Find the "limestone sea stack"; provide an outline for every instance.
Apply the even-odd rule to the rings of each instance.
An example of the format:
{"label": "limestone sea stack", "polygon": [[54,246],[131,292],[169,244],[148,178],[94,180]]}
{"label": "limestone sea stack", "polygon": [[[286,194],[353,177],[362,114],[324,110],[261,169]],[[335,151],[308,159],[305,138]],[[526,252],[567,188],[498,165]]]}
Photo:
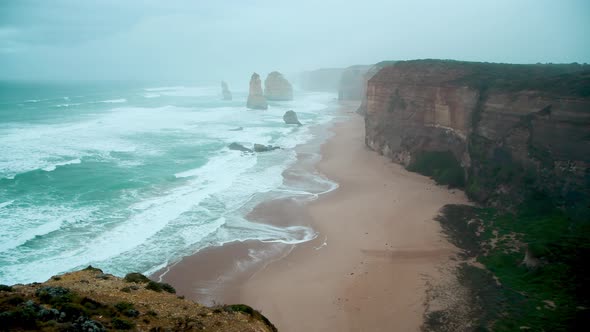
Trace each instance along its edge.
{"label": "limestone sea stack", "polygon": [[249,85],[249,94],[247,102],[247,107],[251,109],[259,109],[264,110],[268,109],[268,104],[262,90],[261,81],[260,77],[257,73],[253,73]]}
{"label": "limestone sea stack", "polygon": [[226,82],[224,81],[222,81],[221,84],[223,100],[232,100],[232,95],[230,91]]}
{"label": "limestone sea stack", "polygon": [[288,101],[293,99],[293,91],[292,86],[287,79],[285,79],[281,73],[276,71],[272,71],[267,77],[265,81],[265,95],[268,100],[277,101]]}

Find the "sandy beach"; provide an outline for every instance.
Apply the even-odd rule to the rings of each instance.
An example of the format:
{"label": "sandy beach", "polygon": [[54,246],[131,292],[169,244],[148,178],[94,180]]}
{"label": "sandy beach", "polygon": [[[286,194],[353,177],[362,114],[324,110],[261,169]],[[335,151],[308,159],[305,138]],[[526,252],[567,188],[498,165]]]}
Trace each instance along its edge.
{"label": "sandy beach", "polygon": [[249,256],[248,252],[260,247],[260,243],[235,243],[203,252],[185,259],[171,268],[163,279],[176,286],[180,293],[203,302],[205,296],[213,296],[212,302],[245,303],[259,310],[273,322],[280,331],[417,331],[422,325],[428,281],[444,277],[439,269],[456,250],[442,235],[440,225],[433,219],[444,204],[468,203],[461,191],[435,185],[429,178],[407,171],[367,148],[364,143],[364,120],[353,112],[357,105],[343,105],[339,111],[348,117],[331,128],[334,134],[321,148],[322,160],[314,167],[339,184],[339,188],[322,196],[317,200],[304,205],[286,201],[262,204],[252,212],[253,219],[260,221],[272,220],[287,224],[294,219],[308,223],[319,233],[315,240],[296,246],[291,252],[278,249],[280,256],[226,280],[225,276],[236,268],[230,269],[227,262]]}

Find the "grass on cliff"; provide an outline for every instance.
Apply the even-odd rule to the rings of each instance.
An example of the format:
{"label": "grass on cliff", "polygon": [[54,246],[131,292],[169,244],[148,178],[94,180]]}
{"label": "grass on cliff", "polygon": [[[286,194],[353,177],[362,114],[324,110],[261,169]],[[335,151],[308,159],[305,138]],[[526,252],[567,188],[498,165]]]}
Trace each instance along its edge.
{"label": "grass on cliff", "polygon": [[428,59],[424,60],[397,61],[396,66],[423,66],[428,65],[437,67],[444,71],[463,70],[468,72],[454,83],[467,85],[479,89],[492,89],[508,92],[526,90],[535,90],[562,96],[585,97],[590,96],[590,65],[574,63],[568,64],[516,64],[460,61],[452,60],[440,60]]}
{"label": "grass on cliff", "polygon": [[462,188],[465,184],[464,173],[463,169],[451,151],[428,151],[418,154],[411,164],[406,168],[410,171],[416,172],[433,178],[438,184]]}
{"label": "grass on cliff", "polygon": [[[590,323],[590,279],[585,270],[585,259],[590,253],[590,223],[588,219],[575,221],[569,218],[561,211],[553,208],[550,202],[542,197],[532,197],[519,207],[517,213],[501,213],[494,209],[452,205],[444,208],[440,221],[452,242],[485,266],[487,270],[469,271],[467,266],[461,267],[462,283],[471,288],[475,306],[482,307],[478,325],[481,330],[512,331],[529,328],[534,331],[568,331],[579,330]],[[536,268],[528,268],[522,263],[527,246],[540,263]],[[492,276],[498,279],[499,287],[490,287],[490,282],[494,283]],[[479,234],[482,225],[485,231]]]}

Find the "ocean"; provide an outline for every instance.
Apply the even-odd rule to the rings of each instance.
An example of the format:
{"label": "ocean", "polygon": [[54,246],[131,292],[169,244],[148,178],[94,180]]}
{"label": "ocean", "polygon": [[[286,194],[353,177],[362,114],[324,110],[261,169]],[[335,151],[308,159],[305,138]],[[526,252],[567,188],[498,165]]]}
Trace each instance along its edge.
{"label": "ocean", "polygon": [[[295,100],[288,102],[270,102],[268,111],[246,110],[247,91],[232,90],[234,101],[222,101],[220,86],[163,86],[156,84],[102,82],[62,83],[0,82],[0,284],[41,282],[54,275],[92,265],[119,276],[134,271],[149,274],[202,249],[235,241],[255,240],[291,244],[301,243],[315,238],[316,232],[307,226],[297,225],[281,227],[248,221],[245,217],[259,202],[278,197],[298,197],[304,200],[313,199],[319,194],[334,189],[337,185],[317,173],[309,174],[307,184],[287,184],[282,173],[297,161],[296,146],[315,140],[320,142],[330,135],[324,129],[337,117],[332,106],[336,94],[295,91]],[[228,145],[234,141],[251,148],[254,143],[276,145],[283,149],[262,153],[245,153],[228,149]],[[291,109],[296,111],[303,126],[284,125],[282,114]]]}

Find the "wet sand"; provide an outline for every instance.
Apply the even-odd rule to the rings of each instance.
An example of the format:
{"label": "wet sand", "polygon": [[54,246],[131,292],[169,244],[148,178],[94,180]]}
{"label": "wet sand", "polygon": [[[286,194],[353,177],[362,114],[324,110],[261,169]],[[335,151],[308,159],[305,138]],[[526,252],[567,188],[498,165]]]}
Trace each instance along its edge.
{"label": "wet sand", "polygon": [[[445,277],[437,268],[448,261],[456,249],[444,239],[439,225],[434,219],[442,205],[468,203],[462,192],[437,186],[428,178],[407,171],[364,146],[364,119],[350,111],[355,108],[342,106],[341,112],[348,115],[348,119],[335,125],[332,130],[336,134],[321,147],[322,160],[315,166],[318,170],[339,184],[339,188],[308,204],[301,204],[289,199],[265,202],[252,211],[250,218],[262,222],[269,221],[310,225],[319,233],[317,239],[296,246],[265,244],[254,242],[234,243],[205,251],[184,259],[164,276],[164,280],[173,284],[182,294],[201,302],[245,303],[259,310],[273,322],[280,331],[417,331],[422,325],[428,280]],[[256,252],[270,252],[275,253],[256,260],[251,259]],[[244,269],[239,262],[251,262],[249,268]]]}

